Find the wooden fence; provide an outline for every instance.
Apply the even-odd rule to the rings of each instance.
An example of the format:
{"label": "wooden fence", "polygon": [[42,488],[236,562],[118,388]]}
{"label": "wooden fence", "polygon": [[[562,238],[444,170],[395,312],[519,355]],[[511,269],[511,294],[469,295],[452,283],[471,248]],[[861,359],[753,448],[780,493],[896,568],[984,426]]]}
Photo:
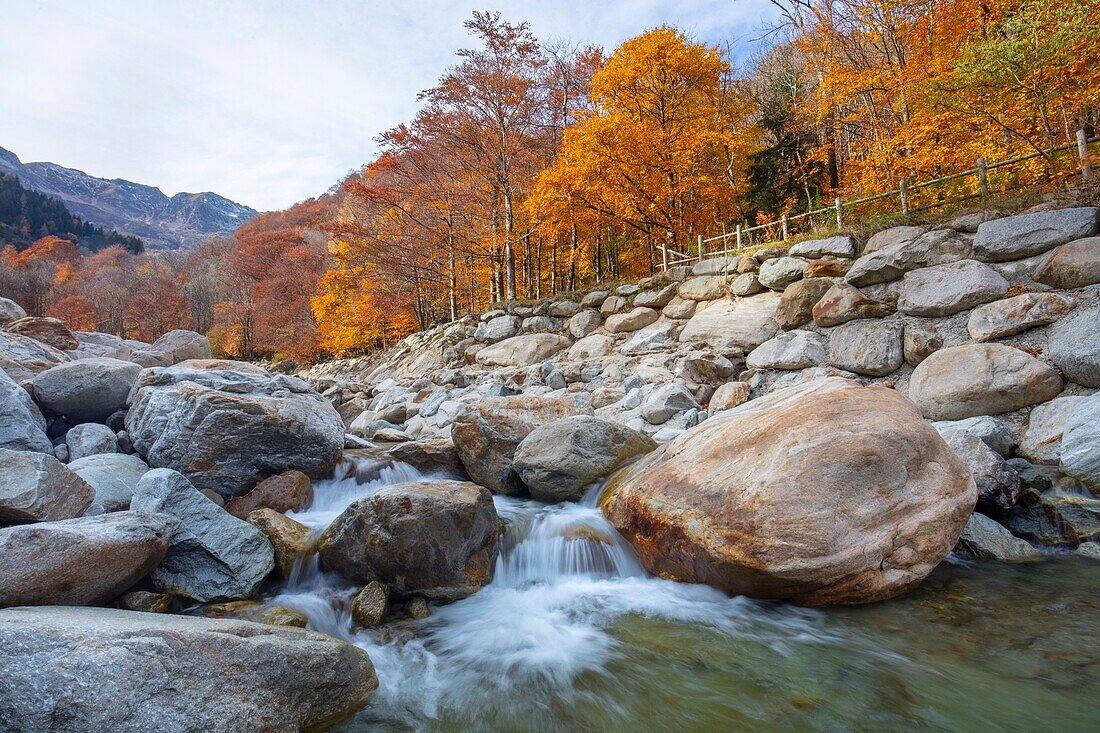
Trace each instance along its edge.
{"label": "wooden fence", "polygon": [[[934,209],[954,206],[977,199],[985,201],[990,198],[995,187],[991,182],[995,171],[1012,168],[1026,162],[1051,155],[1057,166],[1057,154],[1075,149],[1073,167],[1085,182],[1093,176],[1088,160],[1088,146],[1099,141],[1100,137],[1088,138],[1084,130],[1078,130],[1075,142],[1044,151],[991,163],[980,157],[973,168],[924,182],[912,184],[902,178],[896,189],[848,201],[836,196],[832,205],[791,216],[784,215],[777,219],[750,227],[738,224],[734,231],[707,238],[698,236],[694,253],[688,246],[682,250],[662,245],[660,269],[691,264],[706,258],[734,255],[742,252],[748,247],[788,240],[796,227],[808,233],[818,231],[820,223],[828,222],[840,232],[856,207],[889,199],[896,199],[894,212],[906,220],[913,214]],[[929,203],[921,204],[919,198],[922,193],[952,182],[964,183],[964,191],[945,198],[937,198]],[[1002,193],[1020,185],[1010,184],[997,190]]]}

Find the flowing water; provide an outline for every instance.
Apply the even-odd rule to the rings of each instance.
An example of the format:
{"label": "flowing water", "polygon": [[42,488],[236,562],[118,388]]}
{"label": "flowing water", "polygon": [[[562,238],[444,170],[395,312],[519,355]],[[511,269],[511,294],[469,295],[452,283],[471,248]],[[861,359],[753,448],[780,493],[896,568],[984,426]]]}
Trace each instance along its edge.
{"label": "flowing water", "polygon": [[[269,601],[306,612],[314,629],[352,641],[370,652],[381,685],[371,705],[337,730],[347,733],[386,731],[1080,731],[1100,728],[1100,562],[1064,557],[1026,565],[944,563],[916,593],[882,604],[819,611],[726,596],[710,588],[647,578],[630,548],[599,513],[592,493],[579,504],[546,505],[527,500],[495,496],[497,510],[508,526],[492,584],[466,600],[434,608],[430,619],[392,623],[373,631],[355,630],[345,606],[357,589],[318,569],[315,557],[302,564],[281,594]],[[409,466],[346,462],[335,478],[315,484],[315,505],[294,518],[320,531],[351,502],[392,483],[425,479]]]}

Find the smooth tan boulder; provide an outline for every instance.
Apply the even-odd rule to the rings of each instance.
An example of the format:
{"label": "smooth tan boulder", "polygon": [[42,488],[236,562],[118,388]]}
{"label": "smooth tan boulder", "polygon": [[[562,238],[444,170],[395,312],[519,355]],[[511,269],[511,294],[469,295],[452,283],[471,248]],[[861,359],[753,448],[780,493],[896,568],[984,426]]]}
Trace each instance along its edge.
{"label": "smooth tan boulder", "polygon": [[1057,370],[1022,350],[1001,343],[983,343],[957,346],[936,351],[919,363],[911,376],[908,395],[921,409],[925,417],[934,420],[957,420],[980,415],[996,415],[1051,400],[1061,392],[1063,381]]}
{"label": "smooth tan boulder", "polygon": [[263,480],[245,495],[227,502],[225,507],[229,513],[241,519],[247,519],[252,512],[264,508],[270,508],[277,512],[300,511],[309,507],[313,500],[313,490],[311,481],[307,475],[298,470],[291,470]]}
{"label": "smooth tan boulder", "polygon": [[476,356],[477,363],[484,366],[529,366],[543,361],[571,345],[569,339],[561,335],[546,333],[531,333],[512,337],[486,347],[478,352]]}
{"label": "smooth tan boulder", "polygon": [[274,552],[275,568],[280,577],[289,579],[299,557],[308,553],[312,549],[311,530],[304,525],[271,508],[263,508],[253,511],[247,518],[248,523],[257,528],[265,535],[271,544]]}
{"label": "smooth tan boulder", "polygon": [[864,603],[887,599],[915,588],[955,545],[976,503],[976,488],[967,466],[921,416],[916,406],[895,391],[831,378],[789,387],[717,415],[666,444],[656,452],[612,476],[600,505],[613,524],[630,542],[649,571],[666,578],[709,584],[731,593],[815,605]]}

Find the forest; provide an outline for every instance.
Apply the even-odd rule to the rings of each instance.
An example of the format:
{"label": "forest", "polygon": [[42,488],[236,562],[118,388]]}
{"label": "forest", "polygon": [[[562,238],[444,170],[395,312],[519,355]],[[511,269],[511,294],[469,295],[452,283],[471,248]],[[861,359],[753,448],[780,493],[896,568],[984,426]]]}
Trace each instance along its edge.
{"label": "forest", "polygon": [[302,361],[367,352],[415,330],[511,299],[535,298],[652,273],[660,262],[660,247],[687,247],[696,237],[808,210],[837,196],[864,195],[972,167],[980,156],[993,161],[1034,152],[1036,181],[1058,177],[1054,151],[1082,129],[1095,136],[1100,109],[1100,16],[1091,0],[776,0],[781,19],[752,39],[756,54],[735,65],[730,44],[705,43],[674,27],[656,27],[611,49],[538,39],[529,24],[478,12],[466,23],[472,41],[433,87],[421,92],[417,116],[377,136],[378,155],[328,193],[280,212],[261,215],[233,234],[189,252],[146,255],[116,245],[92,252],[47,231],[27,248],[8,247],[0,257],[0,288],[33,313],[60,317],[71,326],[150,340],[170,328],[185,327],[208,333],[217,352],[243,358],[288,358]]}

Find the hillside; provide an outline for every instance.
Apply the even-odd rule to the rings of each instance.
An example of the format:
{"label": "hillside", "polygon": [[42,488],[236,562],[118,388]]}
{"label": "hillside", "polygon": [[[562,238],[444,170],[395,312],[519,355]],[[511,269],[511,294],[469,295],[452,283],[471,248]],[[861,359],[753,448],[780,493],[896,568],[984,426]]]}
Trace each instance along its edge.
{"label": "hillside", "polygon": [[139,238],[93,225],[72,214],[61,201],[23,187],[17,177],[0,173],[0,247],[14,245],[17,250],[24,250],[39,238],[51,235],[73,240],[78,244],[94,252],[116,244],[134,253],[141,253],[145,247]]}
{"label": "hillside", "polygon": [[16,153],[0,148],[0,172],[17,176],[25,187],[60,199],[71,212],[96,225],[139,237],[152,249],[173,249],[193,246],[212,236],[230,234],[259,212],[211,192],[193,193],[179,193],[170,197],[155,187],[120,179],[107,179],[95,177],[78,170],[47,162],[22,163]]}

